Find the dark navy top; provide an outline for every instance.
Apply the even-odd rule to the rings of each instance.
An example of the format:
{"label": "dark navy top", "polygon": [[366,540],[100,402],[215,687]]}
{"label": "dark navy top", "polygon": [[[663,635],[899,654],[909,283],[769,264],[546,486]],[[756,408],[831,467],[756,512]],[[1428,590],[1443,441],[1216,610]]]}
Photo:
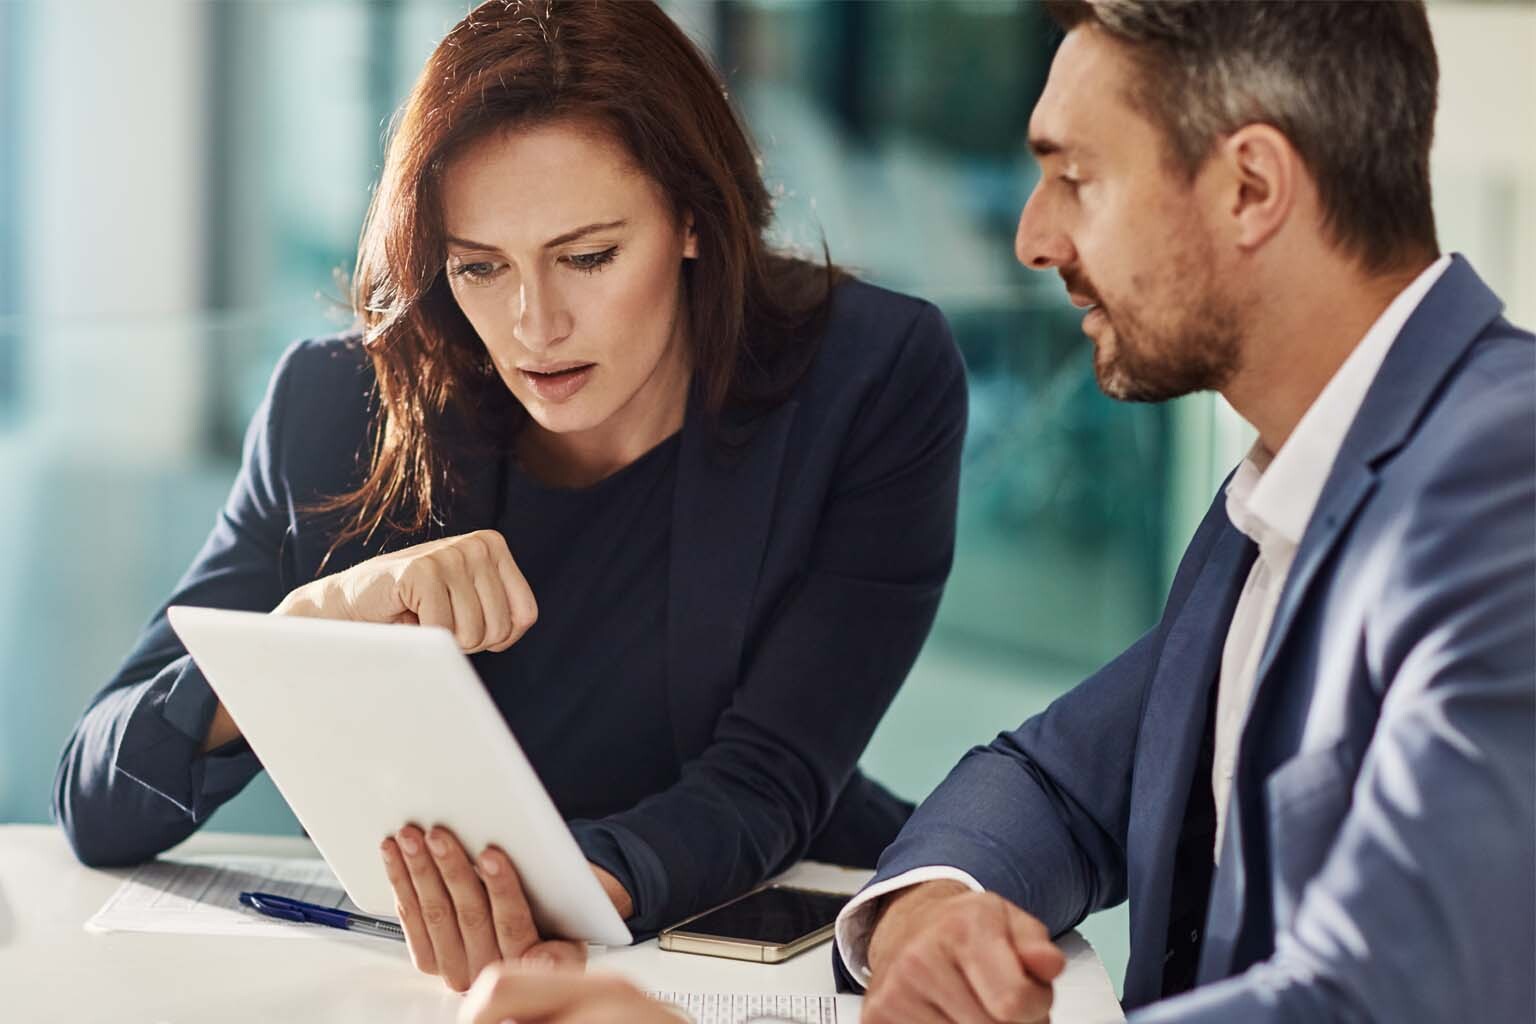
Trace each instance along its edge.
{"label": "dark navy top", "polygon": [[569,818],[598,818],[626,810],[644,797],[673,785],[680,772],[671,732],[666,686],[665,632],[672,501],[676,479],[678,435],[674,434],[635,462],[589,488],[563,489],[544,486],[513,465],[508,468],[497,526],[537,600],[538,620],[516,644],[504,651],[479,653],[471,658],[493,698],[555,802]]}
{"label": "dark navy top", "polygon": [[[635,899],[631,929],[640,935],[737,896],[802,858],[871,867],[911,808],[858,771],[858,758],[922,646],[951,566],[966,398],[963,363],[939,311],[920,301],[848,279],[835,288],[811,363],[779,404],[729,403],[712,413],[695,387],[676,441],[591,490],[562,494],[510,476],[496,447],[444,423],[452,471],[424,530],[335,541],[337,517],[316,512],[316,504],[358,487],[366,475],[378,409],[373,360],[356,333],[298,343],[283,356],[248,434],[242,468],[203,548],[166,603],[270,612],[296,587],[413,543],[485,529],[504,529],[540,603],[540,619],[514,649],[476,661],[586,858],[610,871]],[[204,755],[200,749],[218,700],[160,609],[112,679],[91,700],[62,752],[55,788],[55,812],[78,857],[95,866],[135,864],[183,840],[262,769],[253,751],[240,741]]]}

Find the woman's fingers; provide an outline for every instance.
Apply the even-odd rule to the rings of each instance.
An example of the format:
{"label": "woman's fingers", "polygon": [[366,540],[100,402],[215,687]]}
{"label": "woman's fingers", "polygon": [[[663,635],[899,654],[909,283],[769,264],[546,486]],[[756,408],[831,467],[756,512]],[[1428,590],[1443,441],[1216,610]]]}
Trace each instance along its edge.
{"label": "woman's fingers", "polygon": [[401,850],[395,838],[390,836],[381,843],[381,853],[387,875],[395,893],[397,915],[401,922],[413,962],[422,973],[437,975],[438,971],[434,948],[422,917],[418,898]]}
{"label": "woman's fingers", "polygon": [[525,965],[536,968],[565,969],[580,969],[586,965],[586,943],[567,940],[548,940],[534,944],[522,955],[521,962]]}
{"label": "woman's fingers", "polygon": [[491,563],[502,591],[506,596],[512,622],[510,632],[501,644],[487,646],[493,651],[503,650],[517,642],[537,620],[538,610],[534,594],[509,550],[502,535],[493,531],[482,531],[491,535],[485,541]]}
{"label": "woman's fingers", "polygon": [[502,651],[510,646],[514,637],[514,619],[508,596],[502,584],[500,575],[495,564],[488,560],[474,566],[473,585],[482,610],[484,622],[484,633],[479,650]]}
{"label": "woman's fingers", "polygon": [[614,1024],[678,1024],[678,1012],[653,1001],[627,981],[613,976],[541,971],[501,964],[482,972],[460,1010],[460,1024],[501,1024],[508,1019],[575,1024],[610,1022]]}
{"label": "woman's fingers", "polygon": [[494,926],[487,892],[460,843],[450,830],[435,826],[427,834],[427,844],[452,901],[465,951],[468,972],[465,978],[466,983],[474,978],[482,969],[501,957]]}
{"label": "woman's fingers", "polygon": [[495,933],[501,957],[515,962],[536,945],[540,938],[517,873],[507,855],[497,847],[488,847],[477,860],[480,875],[489,897]]}
{"label": "woman's fingers", "polygon": [[444,628],[453,634],[456,642],[465,653],[506,650],[536,622],[538,612],[533,593],[499,531],[483,530],[424,543],[370,559],[342,572],[312,582],[288,595],[279,606],[279,613],[386,623],[409,623]]}
{"label": "woman's fingers", "polygon": [[452,899],[427,845],[422,830],[413,825],[407,825],[398,832],[395,837],[414,887],[422,921],[433,951],[438,974],[456,991],[466,991],[471,981],[466,952]]}

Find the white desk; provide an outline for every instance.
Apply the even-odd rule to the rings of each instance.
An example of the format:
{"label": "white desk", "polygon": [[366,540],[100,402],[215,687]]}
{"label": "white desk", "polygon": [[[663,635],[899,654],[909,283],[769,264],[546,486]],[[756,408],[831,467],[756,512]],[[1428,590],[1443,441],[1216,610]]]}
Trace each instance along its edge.
{"label": "white desk", "polygon": [[[389,1024],[452,1024],[461,1000],[438,980],[415,972],[403,945],[341,932],[311,940],[85,932],[82,924],[98,910],[129,872],[88,870],[74,860],[61,833],[50,826],[0,826],[0,1019],[28,1024],[116,1022],[123,1024],[204,1024],[209,1021],[296,1024],[307,1022]],[[781,965],[766,965],[663,952],[654,941],[594,955],[590,967],[623,973],[643,987],[660,990],[832,993],[833,983],[828,946],[821,946]],[[1090,946],[1074,933],[1061,942],[1070,963],[1057,988],[1054,1024],[1123,1020],[1110,980]],[[204,834],[194,837],[173,853],[246,853],[267,856],[315,856],[311,843],[297,838]],[[807,864],[790,875],[851,890],[863,880],[863,873]]]}

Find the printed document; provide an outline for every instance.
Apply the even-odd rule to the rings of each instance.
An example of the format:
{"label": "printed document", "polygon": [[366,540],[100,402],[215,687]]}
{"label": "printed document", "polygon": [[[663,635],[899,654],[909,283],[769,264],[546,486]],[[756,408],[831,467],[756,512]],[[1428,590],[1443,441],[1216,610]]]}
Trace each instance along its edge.
{"label": "printed document", "polygon": [[335,928],[275,920],[238,904],[241,891],[267,892],[358,913],[327,864],[319,858],[281,858],[235,855],[204,855],[154,861],[138,867],[85,926],[88,931],[105,932],[119,931],[251,936],[266,935],[293,938],[314,938],[326,933],[335,938]]}

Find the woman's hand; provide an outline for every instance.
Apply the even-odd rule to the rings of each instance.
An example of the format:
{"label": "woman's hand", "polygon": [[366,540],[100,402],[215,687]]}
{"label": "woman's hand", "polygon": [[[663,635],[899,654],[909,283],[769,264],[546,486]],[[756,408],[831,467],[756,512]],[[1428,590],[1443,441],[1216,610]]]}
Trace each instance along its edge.
{"label": "woman's hand", "polygon": [[[499,532],[483,530],[429,542],[376,557],[293,590],[275,610],[274,614],[384,623],[403,623],[438,626],[449,630],[465,653],[505,650],[517,641],[538,619],[534,596]],[[239,731],[221,702],[217,706],[200,750],[206,754],[240,737]]]}
{"label": "woman's hand", "polygon": [[627,981],[614,976],[584,975],[571,971],[553,971],[497,965],[481,973],[460,1010],[460,1024],[501,1024],[510,1019],[522,1024],[675,1024],[690,1019],[679,1010],[651,999]]}
{"label": "woman's hand", "polygon": [[483,530],[424,543],[372,558],[353,567],[312,582],[291,592],[275,612],[281,614],[384,623],[404,623],[437,626],[450,630],[465,653],[505,650],[517,641],[538,618],[535,598],[499,531]]}
{"label": "woman's hand", "polygon": [[[487,848],[474,864],[452,832],[438,826],[427,832],[409,824],[380,845],[386,870],[396,895],[397,910],[414,963],[422,972],[441,976],[454,990],[463,992],[485,966],[504,960],[542,967],[578,967],[585,963],[584,943],[542,939],[537,930],[517,874],[508,856],[496,847]],[[611,876],[594,867],[611,897],[624,891]],[[626,908],[614,900],[622,915]]]}

